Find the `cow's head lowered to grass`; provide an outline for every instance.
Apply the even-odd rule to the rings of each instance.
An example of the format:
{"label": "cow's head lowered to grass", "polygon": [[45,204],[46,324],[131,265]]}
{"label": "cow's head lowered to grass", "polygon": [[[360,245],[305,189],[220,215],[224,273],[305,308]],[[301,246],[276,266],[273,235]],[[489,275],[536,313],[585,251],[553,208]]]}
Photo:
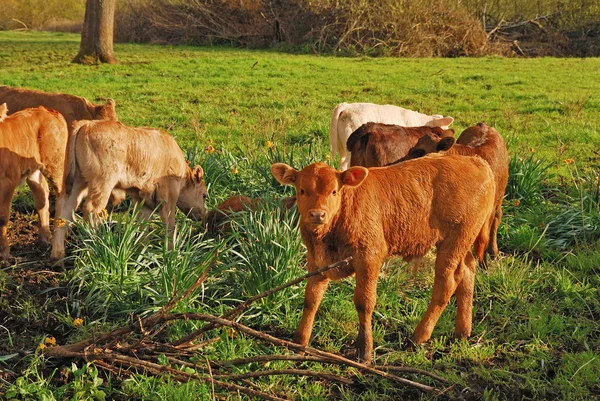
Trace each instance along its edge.
{"label": "cow's head lowered to grass", "polygon": [[206,214],[205,201],[208,196],[207,189],[203,178],[204,176],[204,172],[201,166],[196,166],[192,169],[189,169],[186,176],[186,181],[179,195],[177,202],[177,207],[185,214],[192,219],[196,221],[202,220]]}
{"label": "cow's head lowered to grass", "polygon": [[368,175],[368,170],[363,167],[353,167],[343,172],[336,170],[324,163],[314,163],[299,171],[283,163],[276,163],[271,166],[272,175],[283,185],[294,185],[296,189],[296,200],[302,223],[313,227],[329,224],[334,216],[338,213],[341,203],[341,194],[346,188],[359,186]]}

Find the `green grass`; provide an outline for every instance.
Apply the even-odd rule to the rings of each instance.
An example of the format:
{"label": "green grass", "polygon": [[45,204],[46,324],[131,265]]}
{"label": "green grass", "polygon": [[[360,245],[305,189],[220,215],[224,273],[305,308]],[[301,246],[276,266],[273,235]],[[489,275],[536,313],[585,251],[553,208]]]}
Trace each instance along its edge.
{"label": "green grass", "polygon": [[[476,277],[473,334],[469,340],[452,341],[456,306],[452,300],[436,327],[431,341],[415,350],[406,350],[407,341],[428,305],[432,281],[432,265],[429,260],[415,276],[406,271],[404,263],[394,259],[382,269],[373,324],[377,363],[403,364],[433,371],[458,385],[444,397],[493,400],[516,399],[586,400],[600,397],[600,267],[598,176],[600,139],[597,122],[600,118],[600,59],[399,59],[341,58],[219,48],[170,47],[116,44],[117,65],[80,66],[69,63],[78,48],[78,35],[0,31],[0,84],[74,93],[96,102],[108,97],[116,99],[120,119],[127,124],[156,126],[172,133],[193,162],[200,163],[206,171],[210,208],[234,192],[268,199],[259,211],[238,215],[231,235],[217,241],[201,234],[199,225],[179,219],[175,253],[165,249],[163,225],[153,222],[141,232],[129,212],[115,215],[94,231],[82,223],[72,237],[74,268],[58,275],[56,288],[24,287],[18,266],[0,271],[0,287],[15,296],[0,304],[8,322],[37,322],[50,317],[58,322],[55,331],[66,344],[128,322],[128,312],[149,313],[163,305],[171,294],[182,292],[211,262],[217,247],[220,261],[212,266],[204,288],[176,307],[178,311],[197,310],[219,314],[250,296],[302,274],[304,255],[292,210],[287,216],[276,207],[276,199],[294,193],[271,178],[269,166],[279,160],[299,167],[326,158],[330,112],[341,101],[392,103],[430,113],[452,114],[458,131],[483,119],[506,136],[511,158],[511,174],[500,232],[502,256]],[[0,385],[0,394],[22,399],[100,399],[99,390],[116,399],[210,399],[211,387],[198,383],[185,384],[139,375],[119,383],[79,361],[65,379],[35,352],[26,358],[0,359],[0,368],[24,370],[11,379],[13,387]],[[352,356],[358,323],[352,300],[353,278],[330,285],[316,320],[312,344],[325,350]],[[365,392],[313,380],[275,377],[259,381],[262,390],[271,389],[295,399],[389,400],[429,398],[419,393],[365,377]],[[289,337],[299,322],[303,299],[303,284],[254,305],[242,318],[244,324]],[[202,357],[221,360],[273,352],[246,337],[220,330],[219,341],[204,348]],[[177,338],[196,327],[192,322],[171,325],[164,335]],[[15,331],[0,343],[12,355],[23,342]],[[15,209],[31,211],[26,192],[21,192]],[[42,329],[27,344],[32,352],[46,334]],[[85,319],[84,327],[76,328],[72,322],[76,316]],[[340,372],[335,366],[322,368],[308,364],[306,368]],[[65,296],[53,305],[53,290]],[[270,367],[292,367],[286,361]],[[261,368],[252,364],[239,371]]]}

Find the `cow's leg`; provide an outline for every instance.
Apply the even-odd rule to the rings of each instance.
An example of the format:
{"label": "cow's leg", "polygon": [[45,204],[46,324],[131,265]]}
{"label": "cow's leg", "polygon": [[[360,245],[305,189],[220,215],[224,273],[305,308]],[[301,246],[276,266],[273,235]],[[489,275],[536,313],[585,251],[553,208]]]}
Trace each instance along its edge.
{"label": "cow's leg", "polygon": [[315,316],[329,283],[329,279],[321,275],[309,277],[306,286],[305,291],[304,306],[301,320],[297,329],[294,335],[294,342],[305,346],[308,345],[312,330]]}
{"label": "cow's leg", "polygon": [[92,227],[96,225],[100,216],[102,216],[107,206],[113,190],[116,184],[113,182],[107,182],[103,183],[94,183],[94,185],[90,185],[88,189],[88,195],[82,209],[84,218]]}
{"label": "cow's leg", "polygon": [[73,184],[70,194],[66,194],[64,188],[59,196],[56,203],[55,220],[55,229],[52,244],[51,259],[56,260],[64,258],[65,254],[65,240],[68,227],[67,228],[67,223],[72,221],[74,212],[80,204],[83,197],[85,196],[87,185],[81,177],[77,177]]}
{"label": "cow's leg", "polygon": [[498,256],[499,252],[497,241],[497,233],[502,220],[502,214],[501,201],[497,206],[491,222],[490,229],[490,235],[488,247],[487,252],[493,260]]}
{"label": "cow's leg", "polygon": [[458,254],[456,249],[447,249],[449,242],[452,242],[451,247],[455,247],[457,241],[447,241],[439,246],[437,250],[437,255],[435,263],[435,272],[434,283],[432,291],[432,296],[426,312],[415,330],[413,340],[417,345],[427,341],[431,336],[433,330],[441,314],[449,302],[451,297],[454,293],[458,284],[462,279],[464,269],[463,264],[464,255],[467,251],[462,248],[462,254]]}
{"label": "cow's leg", "polygon": [[356,285],[353,298],[359,319],[359,327],[357,339],[357,354],[358,360],[369,364],[372,360],[373,348],[372,325],[372,314],[375,307],[377,296],[377,282],[379,270],[381,266],[381,261],[363,262],[354,263],[356,274]]}
{"label": "cow's leg", "polygon": [[459,282],[455,292],[457,307],[457,315],[455,325],[455,331],[454,336],[457,338],[461,338],[470,336],[472,328],[472,312],[474,288],[475,274],[477,264],[471,252],[468,251],[462,264],[463,268],[462,280]]}
{"label": "cow's leg", "polygon": [[5,180],[0,180],[0,261],[10,257],[10,249],[7,237],[7,226],[9,222],[10,216],[11,204],[17,184],[7,179]]}
{"label": "cow's leg", "polygon": [[31,191],[34,201],[34,206],[38,215],[38,222],[39,226],[38,231],[38,245],[45,247],[49,244],[50,238],[50,215],[49,192],[48,183],[39,170],[38,170],[25,179]]}

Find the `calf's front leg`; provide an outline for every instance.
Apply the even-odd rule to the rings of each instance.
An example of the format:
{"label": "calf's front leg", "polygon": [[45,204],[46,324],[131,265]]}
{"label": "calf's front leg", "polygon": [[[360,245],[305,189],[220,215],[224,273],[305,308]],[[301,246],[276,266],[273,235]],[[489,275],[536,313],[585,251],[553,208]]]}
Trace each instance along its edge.
{"label": "calf's front leg", "polygon": [[329,283],[329,279],[322,275],[318,275],[309,278],[306,285],[305,292],[304,306],[301,320],[297,329],[294,335],[294,342],[304,346],[308,345],[312,331],[315,316]]}
{"label": "calf's front leg", "polygon": [[34,206],[38,215],[38,222],[39,226],[38,231],[38,244],[43,247],[46,247],[50,241],[50,215],[49,192],[49,188],[46,180],[41,173],[42,172],[38,170],[25,179],[31,191],[34,201]]}
{"label": "calf's front leg", "polygon": [[377,294],[377,285],[378,275],[381,264],[378,260],[377,262],[369,262],[359,263],[355,262],[356,276],[356,285],[353,298],[359,319],[359,328],[357,338],[357,359],[367,364],[371,363],[373,354],[372,315],[376,304]]}

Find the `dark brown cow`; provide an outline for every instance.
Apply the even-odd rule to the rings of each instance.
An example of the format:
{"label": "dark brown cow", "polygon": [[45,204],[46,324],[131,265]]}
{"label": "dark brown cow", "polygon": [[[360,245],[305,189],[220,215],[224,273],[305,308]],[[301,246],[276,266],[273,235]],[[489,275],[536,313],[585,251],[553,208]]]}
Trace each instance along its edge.
{"label": "dark brown cow", "polygon": [[414,146],[419,138],[427,134],[432,134],[441,136],[454,135],[454,130],[451,129],[445,130],[439,127],[431,127],[427,126],[417,127],[404,127],[395,125],[376,123],[370,123],[364,124],[351,134],[347,142],[347,148],[351,153],[350,166],[377,167],[384,166],[393,162],[406,155],[410,148]]}
{"label": "dark brown cow", "polygon": [[58,111],[63,115],[67,123],[70,133],[72,129],[72,123],[76,120],[117,120],[114,100],[108,99],[107,103],[103,105],[97,105],[93,104],[84,98],[68,94],[44,92],[43,91],[5,86],[0,86],[0,103],[7,103],[9,111],[11,114],[24,109],[41,106]]}
{"label": "dark brown cow", "polygon": [[420,159],[385,168],[352,167],[342,173],[323,163],[312,164],[300,171],[280,162],[271,166],[272,173],[281,184],[295,186],[302,238],[307,250],[307,267],[310,272],[348,257],[354,257],[348,267],[327,272],[309,279],[306,287],[303,316],[293,339],[298,343],[308,345],[316,312],[330,280],[335,280],[356,274],[354,301],[359,317],[359,330],[357,340],[357,357],[367,362],[371,361],[373,348],[371,320],[376,301],[376,291],[378,275],[381,265],[388,256],[397,255],[410,259],[421,257],[435,244],[437,251],[434,283],[430,305],[412,337],[418,345],[429,339],[439,317],[454,293],[457,300],[456,337],[470,336],[472,321],[472,302],[476,262],[471,253],[471,246],[475,245],[476,253],[483,254],[489,232],[489,217],[493,209],[495,186],[492,173],[487,163],[479,158],[456,156],[439,156]]}
{"label": "dark brown cow", "polygon": [[62,189],[65,154],[68,138],[68,132],[65,120],[59,112],[41,107],[33,109],[27,109],[11,115],[0,122],[0,260],[9,257],[10,251],[7,236],[7,225],[9,220],[12,198],[17,187],[25,180],[30,188],[34,199],[34,205],[39,217],[39,231],[38,242],[42,245],[46,245],[50,238],[49,215],[49,188],[44,176],[48,178],[54,190],[59,193]]}
{"label": "dark brown cow", "polygon": [[455,139],[450,137],[441,138],[435,135],[428,134],[419,139],[417,143],[402,160],[414,159],[432,153],[443,152],[447,154],[469,156],[478,156],[485,160],[490,166],[494,175],[496,185],[495,210],[490,226],[490,239],[487,252],[493,259],[498,256],[497,232],[502,219],[502,204],[508,180],[508,170],[509,158],[504,139],[497,130],[482,122],[474,126],[470,127],[463,131],[455,144]]}

